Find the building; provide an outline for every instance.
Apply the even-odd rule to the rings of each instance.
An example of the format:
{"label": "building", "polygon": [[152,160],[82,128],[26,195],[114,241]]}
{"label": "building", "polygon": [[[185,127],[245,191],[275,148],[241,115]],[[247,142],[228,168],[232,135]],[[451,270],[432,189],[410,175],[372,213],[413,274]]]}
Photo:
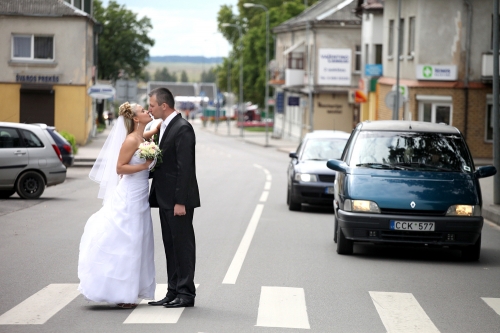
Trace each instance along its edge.
{"label": "building", "polygon": [[274,123],[274,136],[299,140],[306,133],[312,130],[330,129],[350,132],[359,119],[359,106],[354,103],[354,92],[358,87],[361,70],[361,18],[354,13],[358,3],[353,0],[324,0],[316,3],[297,16],[272,29],[276,36],[276,48],[275,60],[270,67],[272,72],[270,83],[276,90],[276,109]]}
{"label": "building", "polygon": [[[470,148],[474,158],[493,158],[493,148],[492,89],[493,63],[492,49],[493,3],[487,0],[449,0],[445,1],[425,0],[409,0],[401,1],[401,15],[398,20],[398,0],[385,0],[383,19],[384,42],[383,49],[383,76],[378,81],[377,93],[378,99],[376,119],[393,119],[393,110],[386,105],[385,99],[396,83],[398,61],[404,103],[397,113],[398,119],[412,119],[453,125],[462,132]],[[401,33],[401,47],[398,53],[398,28]]]}
{"label": "building", "polygon": [[95,55],[96,35],[94,30],[96,23],[92,16],[92,0],[1,0],[0,5],[0,45],[4,46],[0,50],[0,99],[5,106],[0,114],[0,121],[28,123],[44,123],[55,126],[74,135],[78,144],[85,144],[93,127],[93,107],[92,100],[87,94],[87,90],[93,83],[95,72]]}

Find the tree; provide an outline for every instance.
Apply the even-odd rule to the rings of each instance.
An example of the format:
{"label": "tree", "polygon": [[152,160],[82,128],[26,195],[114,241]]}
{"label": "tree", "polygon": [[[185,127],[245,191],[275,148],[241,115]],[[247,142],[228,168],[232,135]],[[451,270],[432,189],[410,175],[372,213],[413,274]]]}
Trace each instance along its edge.
{"label": "tree", "polygon": [[177,76],[175,72],[171,74],[169,72],[167,68],[165,67],[164,66],[161,70],[159,69],[156,70],[154,74],[154,81],[169,82],[177,82]]}
{"label": "tree", "polygon": [[211,68],[207,71],[203,71],[201,75],[201,82],[216,82],[217,75],[216,70],[216,68]]}
{"label": "tree", "polygon": [[121,74],[125,74],[129,77],[134,78],[140,78],[143,71],[148,63],[149,53],[149,48],[154,45],[154,40],[147,36],[153,27],[149,18],[145,17],[139,19],[136,13],[126,9],[124,5],[120,5],[114,0],[110,0],[107,7],[104,7],[101,0],[94,0],[94,18],[103,25],[103,32],[99,35],[98,50],[98,78],[108,80],[116,80]]}
{"label": "tree", "polygon": [[185,70],[184,69],[181,73],[181,76],[180,81],[183,82],[189,82],[189,80],[187,74]]}

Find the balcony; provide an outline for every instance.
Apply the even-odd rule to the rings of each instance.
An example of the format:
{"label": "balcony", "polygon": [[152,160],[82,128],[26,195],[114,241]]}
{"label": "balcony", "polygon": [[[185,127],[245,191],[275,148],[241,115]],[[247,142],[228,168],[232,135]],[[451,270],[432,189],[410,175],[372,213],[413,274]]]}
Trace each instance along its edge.
{"label": "balcony", "polygon": [[489,53],[484,53],[482,56],[482,61],[481,80],[484,82],[492,82],[493,74],[493,54]]}
{"label": "balcony", "polygon": [[305,83],[305,71],[300,69],[293,69],[287,68],[285,71],[285,86],[303,86]]}

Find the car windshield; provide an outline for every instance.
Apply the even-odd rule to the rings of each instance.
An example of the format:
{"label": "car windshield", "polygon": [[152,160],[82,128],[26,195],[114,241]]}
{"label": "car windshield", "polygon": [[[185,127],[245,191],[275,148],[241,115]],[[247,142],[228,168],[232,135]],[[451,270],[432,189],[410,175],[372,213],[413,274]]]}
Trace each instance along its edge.
{"label": "car windshield", "polygon": [[340,159],[341,156],[347,141],[346,139],[320,138],[315,138],[307,140],[306,144],[302,153],[302,160],[319,160]]}
{"label": "car windshield", "polygon": [[425,171],[448,172],[465,172],[469,173],[473,171],[472,163],[465,143],[460,135],[441,133],[390,132],[374,131],[368,131],[364,132],[360,132],[356,140],[350,159],[350,166],[389,169],[397,169]]}

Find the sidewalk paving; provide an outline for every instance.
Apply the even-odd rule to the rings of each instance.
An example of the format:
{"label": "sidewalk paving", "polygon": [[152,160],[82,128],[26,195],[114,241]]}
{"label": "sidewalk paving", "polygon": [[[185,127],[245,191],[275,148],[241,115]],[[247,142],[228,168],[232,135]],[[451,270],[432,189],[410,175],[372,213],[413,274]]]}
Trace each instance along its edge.
{"label": "sidewalk paving", "polygon": [[[203,131],[217,135],[243,141],[247,143],[254,144],[266,148],[266,137],[265,132],[253,132],[245,131],[243,137],[240,136],[241,130],[233,124],[228,132],[227,123],[221,123],[217,126],[214,124],[208,124],[205,128],[199,118],[191,122],[196,131]],[[107,127],[104,131],[98,134],[85,146],[79,147],[78,153],[75,157],[75,162],[74,167],[92,167],[112,127]],[[483,217],[499,225],[500,225],[500,205],[493,204],[493,177],[489,177],[480,180],[483,200],[483,209],[482,213]],[[295,151],[299,143],[290,140],[274,138],[272,128],[269,128],[268,137],[268,149],[274,149],[288,154],[290,152]],[[475,166],[489,165],[493,164],[493,159],[474,159]]]}

